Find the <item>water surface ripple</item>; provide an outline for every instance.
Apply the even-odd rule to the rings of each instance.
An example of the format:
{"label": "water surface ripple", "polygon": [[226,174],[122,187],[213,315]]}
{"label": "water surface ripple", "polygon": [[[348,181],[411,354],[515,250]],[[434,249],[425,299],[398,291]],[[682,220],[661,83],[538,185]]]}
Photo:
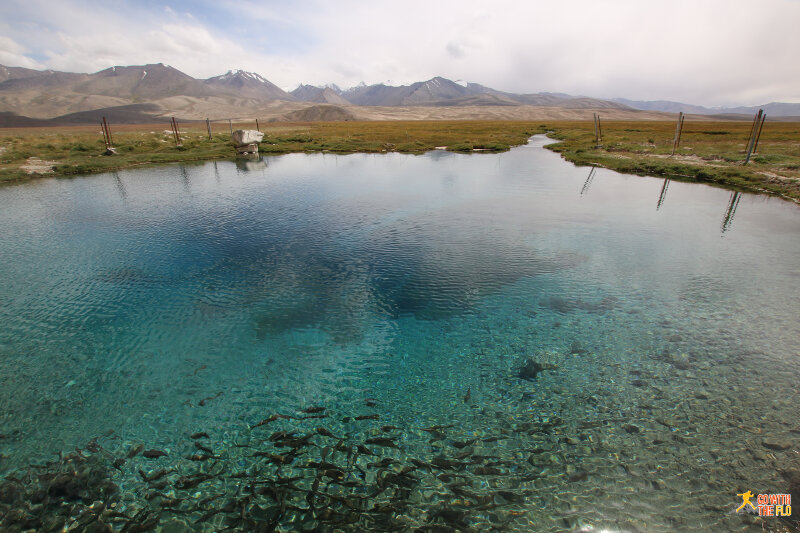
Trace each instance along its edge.
{"label": "water surface ripple", "polygon": [[[800,494],[796,384],[800,376],[800,209],[768,197],[573,166],[542,148],[544,138],[537,138],[505,154],[288,155],[249,162],[170,166],[64,180],[50,178],[0,189],[0,473],[17,473],[98,437],[109,462],[140,443],[168,454],[151,460],[137,455],[109,474],[123,495],[118,508],[132,516],[143,509],[160,510],[161,525],[207,531],[228,527],[248,529],[244,511],[214,511],[243,490],[229,473],[296,477],[296,495],[248,500],[250,520],[262,510],[276,530],[349,529],[592,531],[761,531],[758,521],[736,510],[742,491]],[[285,467],[253,453],[278,429],[314,436]],[[136,471],[170,466],[170,509]],[[207,432],[215,463],[191,463],[194,432]],[[191,491],[180,489],[181,471],[213,472],[216,464],[225,469]],[[534,377],[520,378],[520,370],[531,358],[542,368]],[[339,462],[343,478],[308,465]],[[326,408],[320,418],[302,418],[309,405]],[[252,428],[276,412],[293,416]],[[373,457],[352,452],[369,440]],[[389,437],[399,448],[374,444]]]}

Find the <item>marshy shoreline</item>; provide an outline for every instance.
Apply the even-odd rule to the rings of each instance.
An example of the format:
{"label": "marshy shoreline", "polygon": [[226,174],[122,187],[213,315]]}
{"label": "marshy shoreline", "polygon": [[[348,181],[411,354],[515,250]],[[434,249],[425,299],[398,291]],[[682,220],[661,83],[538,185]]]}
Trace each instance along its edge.
{"label": "marshy shoreline", "polygon": [[[604,121],[602,138],[596,142],[593,122],[586,121],[461,121],[417,121],[270,123],[260,126],[265,135],[260,147],[260,155],[279,155],[291,153],[380,153],[395,152],[419,154],[438,149],[459,153],[498,153],[526,143],[533,134],[546,134],[557,142],[546,147],[577,165],[599,166],[623,173],[667,177],[681,181],[704,183],[741,191],[774,195],[796,203],[800,200],[800,123],[778,122],[766,124],[758,149],[747,166],[743,165],[750,124],[745,122],[686,122],[678,150],[672,155],[674,123],[659,121]],[[182,144],[176,147],[172,133],[157,124],[112,126],[116,155],[104,155],[105,147],[99,128],[92,126],[0,129],[0,182],[18,182],[41,177],[65,177],[116,171],[145,166],[236,159],[228,131],[215,131],[210,139],[203,123],[180,124]],[[238,123],[229,127],[254,129],[256,124]]]}

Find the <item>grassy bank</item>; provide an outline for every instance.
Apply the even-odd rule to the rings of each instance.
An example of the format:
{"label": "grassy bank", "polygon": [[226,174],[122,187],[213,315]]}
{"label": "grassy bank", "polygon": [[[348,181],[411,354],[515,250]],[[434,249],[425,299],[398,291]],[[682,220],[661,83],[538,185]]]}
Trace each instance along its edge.
{"label": "grassy bank", "polygon": [[765,123],[757,149],[747,166],[743,165],[751,124],[740,122],[686,122],[675,155],[671,155],[676,124],[661,122],[603,122],[603,134],[599,148],[596,144],[593,123],[564,123],[550,124],[551,137],[563,141],[548,147],[575,164],[601,166],[626,173],[666,176],[682,180],[711,183],[740,190],[772,193],[796,201],[800,200],[800,123]]}
{"label": "grassy bank", "polygon": [[[212,141],[208,137],[205,124],[181,126],[182,146],[176,146],[172,132],[163,125],[142,125],[111,128],[116,155],[104,155],[105,145],[99,127],[36,128],[0,130],[0,181],[17,180],[43,175],[62,176],[92,173],[160,163],[234,158],[235,151],[230,140],[229,125],[215,125]],[[340,122],[293,124],[288,123],[260,125],[265,137],[260,146],[260,153],[268,154],[333,152],[337,153],[393,151],[419,153],[443,146],[453,151],[468,152],[475,150],[504,151],[515,145],[523,144],[529,136],[542,130],[529,123],[497,122],[460,122]],[[254,124],[233,124],[234,128],[256,129]]]}
{"label": "grassy bank", "polygon": [[[458,152],[486,151],[499,152],[524,143],[531,134],[549,132],[551,137],[563,141],[549,147],[576,164],[597,165],[629,173],[670,176],[679,179],[705,182],[752,191],[764,191],[800,201],[800,123],[766,123],[757,152],[748,166],[742,166],[750,124],[731,122],[686,122],[677,155],[671,156],[675,123],[657,122],[604,122],[601,145],[596,147],[593,123],[585,122],[401,121],[386,122],[270,123],[260,125],[266,136],[259,149],[265,154],[332,152],[336,153],[393,151],[420,153],[439,147]],[[213,139],[209,140],[204,124],[181,125],[183,145],[177,148],[166,123],[157,125],[111,126],[117,155],[103,155],[105,148],[99,126],[0,130],[0,181],[19,180],[43,175],[62,176],[99,172],[161,163],[234,158],[234,150],[230,142],[228,123],[214,125]],[[233,124],[234,128],[254,128],[255,124]]]}

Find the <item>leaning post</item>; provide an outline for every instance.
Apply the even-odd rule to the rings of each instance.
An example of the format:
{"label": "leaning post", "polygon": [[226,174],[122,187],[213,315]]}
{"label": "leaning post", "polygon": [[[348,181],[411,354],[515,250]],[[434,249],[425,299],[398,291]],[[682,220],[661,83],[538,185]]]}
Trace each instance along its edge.
{"label": "leaning post", "polygon": [[684,114],[680,111],[679,114],[676,126],[676,130],[674,140],[673,147],[671,155],[674,155],[679,144],[684,120]]}
{"label": "leaning post", "polygon": [[101,122],[101,130],[103,134],[105,144],[107,151],[111,146],[110,141],[109,141],[107,132],[106,127],[105,117],[104,116]]}
{"label": "leaning post", "polygon": [[177,123],[174,117],[172,117],[172,126],[174,134],[176,145],[176,147],[180,147],[182,144],[181,140]]}
{"label": "leaning post", "polygon": [[743,164],[744,165],[748,164],[753,150],[754,148],[757,135],[758,126],[761,124],[762,118],[764,114],[763,109],[759,109],[754,122],[753,126],[751,130],[751,135],[749,140],[746,158]]}
{"label": "leaning post", "polygon": [[594,119],[595,135],[596,145],[600,146],[599,145],[599,131],[598,116],[595,112],[593,115]]}
{"label": "leaning post", "polygon": [[212,135],[209,119],[207,117],[206,121],[208,136],[209,141],[211,141],[213,140]]}
{"label": "leaning post", "polygon": [[764,113],[762,117],[761,124],[760,124],[756,138],[753,149],[753,153],[755,154],[757,150],[758,143],[760,139],[761,134],[766,117],[766,113]]}

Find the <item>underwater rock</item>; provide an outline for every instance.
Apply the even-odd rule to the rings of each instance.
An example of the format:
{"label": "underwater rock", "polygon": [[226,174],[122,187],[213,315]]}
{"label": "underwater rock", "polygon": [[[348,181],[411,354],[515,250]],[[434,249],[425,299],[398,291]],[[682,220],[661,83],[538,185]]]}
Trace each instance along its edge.
{"label": "underwater rock", "polygon": [[558,368],[554,365],[544,363],[540,363],[531,357],[529,357],[523,366],[518,371],[518,377],[530,381],[535,380],[540,372],[544,370],[552,370]]}
{"label": "underwater rock", "polygon": [[766,448],[776,451],[780,451],[788,449],[792,447],[792,442],[790,441],[774,439],[764,439],[761,444]]}
{"label": "underwater rock", "polygon": [[568,482],[573,483],[581,481],[588,479],[588,472],[584,471],[578,471],[568,477]]}

